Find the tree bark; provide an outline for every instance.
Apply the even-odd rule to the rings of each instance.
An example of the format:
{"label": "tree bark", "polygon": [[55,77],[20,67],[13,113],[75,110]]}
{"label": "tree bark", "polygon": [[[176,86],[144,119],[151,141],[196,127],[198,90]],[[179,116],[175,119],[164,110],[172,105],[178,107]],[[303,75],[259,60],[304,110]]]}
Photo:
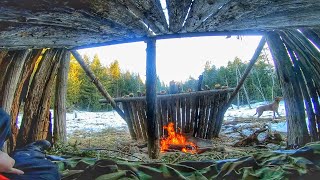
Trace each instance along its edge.
{"label": "tree bark", "polygon": [[17,87],[15,93],[14,98],[11,109],[11,129],[12,135],[10,139],[9,146],[10,144],[10,151],[14,151],[16,144],[16,140],[18,133],[19,129],[18,128],[18,116],[22,99],[24,99],[23,94],[23,88],[25,84],[29,84],[30,77],[34,69],[36,62],[38,59],[41,53],[42,49],[38,50],[32,50],[28,57],[23,66],[23,70],[20,76]]}
{"label": "tree bark", "polygon": [[54,112],[54,119],[53,142],[55,143],[60,142],[64,143],[67,141],[66,132],[66,102],[67,84],[68,74],[70,62],[70,53],[71,52],[67,51],[64,57],[62,57],[58,71],[56,81],[55,99]]}
{"label": "tree bark", "polygon": [[312,107],[311,99],[309,93],[309,91],[313,91],[310,89],[308,92],[307,86],[308,84],[303,77],[303,73],[302,69],[299,65],[298,61],[295,56],[294,53],[290,47],[286,44],[288,53],[289,53],[290,57],[294,64],[294,70],[297,76],[302,94],[304,98],[305,106],[309,123],[309,126],[308,126],[311,137],[311,141],[317,141],[319,137],[318,136],[316,124],[315,114]]}
{"label": "tree bark", "polygon": [[30,52],[29,50],[18,50],[20,51],[16,51],[12,52],[9,66],[4,76],[6,77],[3,80],[3,84],[1,88],[0,104],[5,111],[10,114],[11,112],[11,107],[13,102],[14,96],[15,91],[17,87],[18,81],[20,77],[24,63]]}
{"label": "tree bark", "polygon": [[267,41],[271,51],[274,61],[276,69],[278,73],[282,89],[283,96],[285,100],[285,106],[287,119],[288,129],[288,146],[297,145],[301,146],[305,144],[310,141],[306,124],[305,120],[305,116],[302,95],[299,86],[298,82],[296,81],[296,77],[294,73],[290,59],[283,43],[278,34],[273,32],[269,32],[267,37]]}
{"label": "tree bark", "polygon": [[0,53],[0,67],[1,65],[1,64],[6,55],[7,55],[8,51],[6,50],[1,50]]}
{"label": "tree bark", "polygon": [[49,115],[50,101],[54,78],[56,74],[59,63],[60,58],[64,53],[63,49],[50,49],[45,52],[42,58],[35,73],[30,86],[24,108],[24,115],[21,123],[21,127],[19,131],[17,143],[17,147],[21,147],[25,145],[34,141],[42,139],[46,139],[50,118],[49,120]]}
{"label": "tree bark", "polygon": [[156,84],[157,77],[156,72],[156,40],[151,38],[147,40],[147,47],[146,52],[147,50],[146,75],[146,100],[147,104],[146,108],[147,120],[148,144],[148,149],[149,157],[153,159],[158,158],[159,156],[160,149],[159,148],[159,139],[157,130],[156,113],[157,115]]}
{"label": "tree bark", "polygon": [[123,104],[123,107],[125,115],[125,120],[127,123],[130,135],[133,140],[137,140],[137,136],[135,132],[134,131],[134,126],[130,114],[132,112],[129,112],[129,107],[127,106],[130,106],[130,103],[126,102],[121,103]]}
{"label": "tree bark", "polygon": [[[36,118],[37,120],[33,129],[31,136],[32,141],[40,140],[43,139],[47,139],[47,137],[50,131],[52,133],[52,132],[51,128],[49,131],[50,123],[52,128],[52,122],[50,108],[50,103],[52,94],[54,87],[54,81],[59,68],[60,62],[65,56],[66,50],[64,49],[57,49],[57,54],[53,57],[52,64],[49,70],[48,79],[46,79],[46,83],[43,92],[42,98],[39,105],[38,109],[38,113]],[[52,134],[49,135],[50,136],[52,137]]]}

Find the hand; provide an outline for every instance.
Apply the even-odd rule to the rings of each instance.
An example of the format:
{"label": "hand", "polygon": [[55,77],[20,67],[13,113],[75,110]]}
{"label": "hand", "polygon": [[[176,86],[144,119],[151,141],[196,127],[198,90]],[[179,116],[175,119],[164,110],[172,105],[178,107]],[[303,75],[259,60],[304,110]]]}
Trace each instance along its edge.
{"label": "hand", "polygon": [[15,163],[15,160],[11,158],[8,154],[5,153],[0,151],[0,172],[16,174],[20,175],[25,173],[24,172],[18,169],[14,168],[13,167]]}

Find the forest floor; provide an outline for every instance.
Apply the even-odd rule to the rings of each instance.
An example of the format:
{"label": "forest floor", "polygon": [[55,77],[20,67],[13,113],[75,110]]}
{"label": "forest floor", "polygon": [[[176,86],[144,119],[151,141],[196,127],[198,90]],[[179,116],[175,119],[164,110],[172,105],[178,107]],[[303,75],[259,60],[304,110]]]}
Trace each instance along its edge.
{"label": "forest floor", "polygon": [[[252,116],[255,112],[255,108],[263,103],[256,103],[250,107],[246,106],[229,108],[225,115],[225,119],[219,137],[209,140],[195,139],[194,141],[208,149],[200,154],[195,154],[185,153],[178,151],[160,153],[160,158],[156,160],[149,159],[148,154],[148,150],[145,142],[138,142],[131,140],[130,135],[124,123],[120,121],[116,114],[111,118],[107,115],[97,113],[93,116],[97,118],[92,122],[92,128],[88,130],[89,125],[82,122],[87,122],[87,116],[91,113],[85,112],[80,112],[76,115],[69,115],[73,120],[69,119],[69,126],[68,141],[68,145],[57,146],[56,150],[59,149],[59,153],[84,156],[103,157],[121,160],[131,161],[177,163],[182,161],[193,160],[197,161],[233,159],[248,156],[253,153],[274,150],[285,149],[286,125],[283,103],[280,104],[279,111],[281,118],[277,119],[272,119],[272,112],[266,112],[258,120]],[[259,143],[252,143],[245,147],[234,147],[235,143],[239,142],[255,132],[267,127],[267,131],[260,133],[257,137]],[[272,143],[267,143],[263,140],[269,135],[273,135],[280,134],[283,140],[282,142]],[[112,126],[105,126],[106,120],[100,122],[99,117],[109,117],[112,122],[107,122]],[[82,113],[86,113],[86,117],[81,117]],[[77,123],[70,123],[74,121]],[[118,122],[119,126],[116,125]]]}

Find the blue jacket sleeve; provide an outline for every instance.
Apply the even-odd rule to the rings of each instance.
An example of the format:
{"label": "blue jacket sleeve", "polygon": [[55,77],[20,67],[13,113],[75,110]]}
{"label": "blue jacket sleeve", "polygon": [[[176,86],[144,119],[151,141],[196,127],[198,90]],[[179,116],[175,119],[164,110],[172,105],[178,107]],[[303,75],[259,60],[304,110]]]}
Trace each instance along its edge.
{"label": "blue jacket sleeve", "polygon": [[11,134],[10,127],[10,117],[1,107],[0,110],[0,151],[3,147],[4,142],[8,139]]}

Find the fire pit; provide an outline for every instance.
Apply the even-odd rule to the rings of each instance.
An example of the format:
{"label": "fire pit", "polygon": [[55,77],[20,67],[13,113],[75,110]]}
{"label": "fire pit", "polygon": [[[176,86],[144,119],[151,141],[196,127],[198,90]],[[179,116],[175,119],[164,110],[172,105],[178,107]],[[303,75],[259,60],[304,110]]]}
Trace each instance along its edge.
{"label": "fire pit", "polygon": [[163,127],[168,132],[168,136],[167,137],[163,137],[160,142],[161,152],[173,151],[178,150],[183,152],[188,153],[194,154],[198,152],[198,146],[193,142],[187,140],[188,138],[180,132],[175,132],[174,127],[174,123],[170,122],[168,125]]}

